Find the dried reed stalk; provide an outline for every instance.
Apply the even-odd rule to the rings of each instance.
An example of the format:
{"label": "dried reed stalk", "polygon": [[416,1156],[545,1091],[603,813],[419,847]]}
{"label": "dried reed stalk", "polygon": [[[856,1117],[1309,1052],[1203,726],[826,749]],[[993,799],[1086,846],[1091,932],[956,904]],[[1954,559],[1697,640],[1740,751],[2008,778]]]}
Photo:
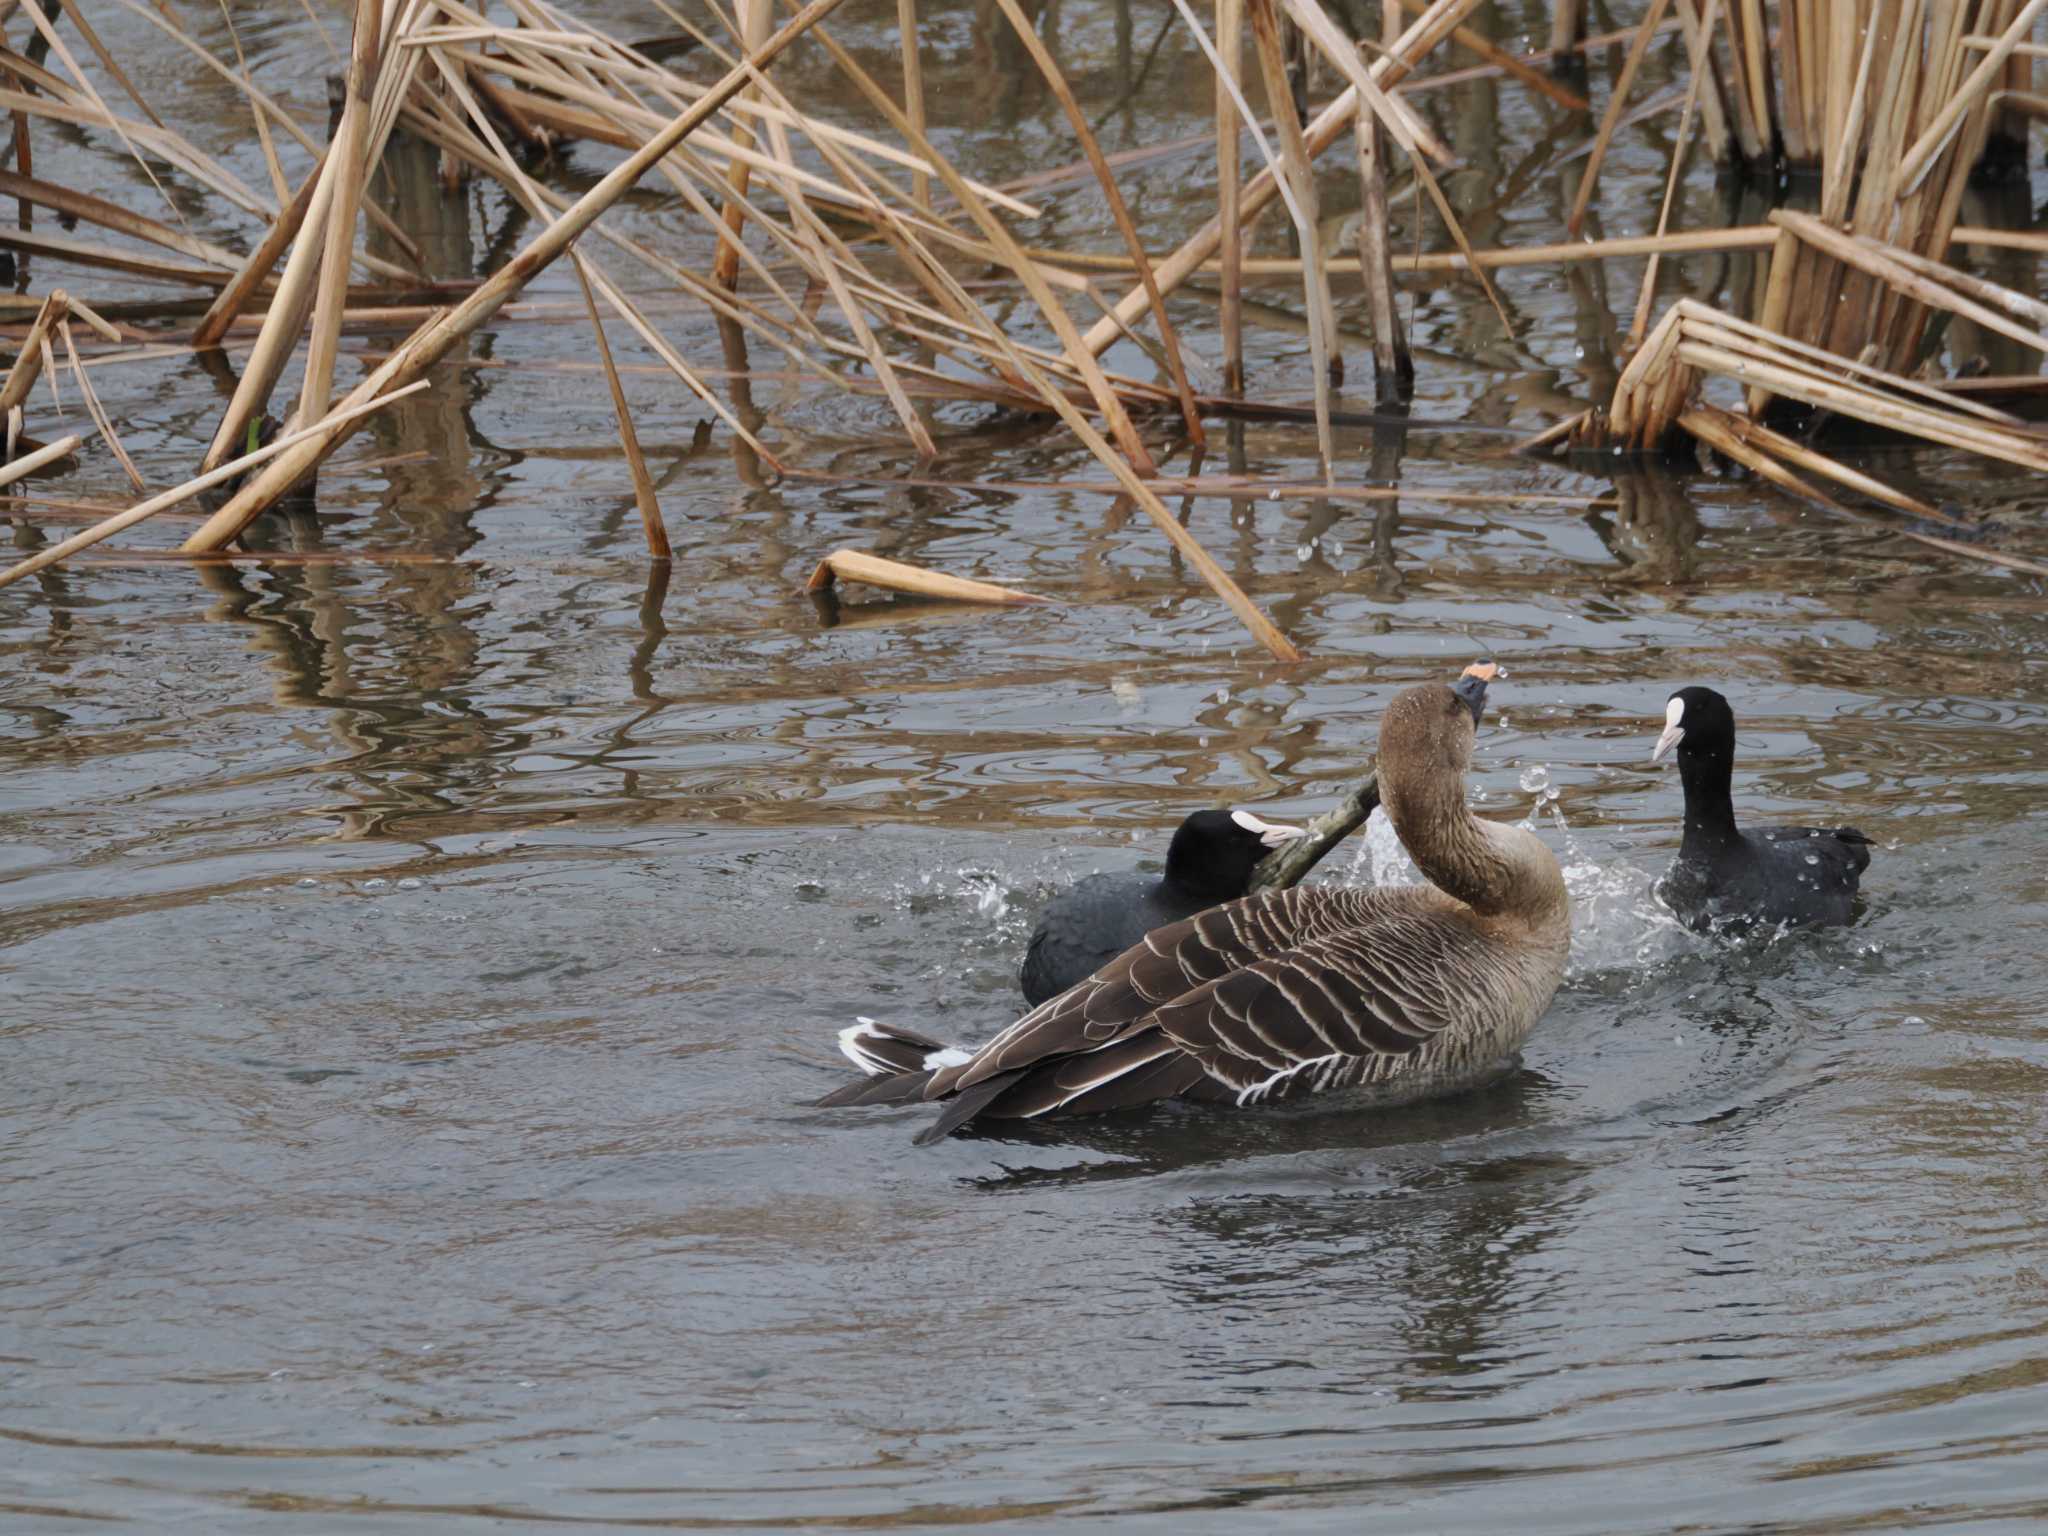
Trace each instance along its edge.
{"label": "dried reed stalk", "polygon": [[79,221],[94,224],[227,271],[233,270],[241,261],[233,252],[88,193],[36,179],[32,176],[0,171],[0,195],[12,196],[26,203],[41,204]]}
{"label": "dried reed stalk", "polygon": [[670,560],[673,554],[652,477],[647,468],[620,377],[613,359],[587,268],[580,255],[571,254],[611,397],[623,452],[627,460],[650,557],[659,561]]}
{"label": "dried reed stalk", "polygon": [[[1300,654],[1168,510],[1125,457],[1118,454],[1085,417],[999,330],[995,335],[1016,373],[1033,388],[1100,462],[1269,652],[1282,661],[1299,661]],[[951,193],[1005,257],[1043,312],[1052,320],[1071,356],[1085,371],[1092,358],[1038,272],[1001,223],[961,177],[908,122],[901,111],[822,28],[815,35],[843,70],[911,145],[932,162]]]}
{"label": "dried reed stalk", "polygon": [[[916,0],[897,0],[898,29],[903,72],[904,105],[906,117],[920,134],[925,130],[926,118]],[[913,172],[911,187],[912,201],[919,210],[927,215],[931,213],[929,173],[921,169]]]}
{"label": "dried reed stalk", "polygon": [[264,284],[288,245],[297,238],[311,209],[324,170],[325,152],[272,223],[264,238],[235,271],[233,278],[224,286],[195,329],[192,338],[194,348],[203,349],[217,345],[260,286]]}
{"label": "dried reed stalk", "polygon": [[[1690,77],[1680,124],[1674,138],[1656,234],[1661,239],[1667,235],[1670,214],[1676,195],[1679,175],[1690,146],[1690,135],[1695,110],[1702,97],[1702,87],[1710,71],[1706,46],[1721,0],[1707,0],[1707,10],[1699,28],[1688,34]],[[1660,270],[1661,252],[1650,254],[1628,335],[1631,351],[1640,344],[1646,329]]]}
{"label": "dried reed stalk", "polygon": [[1413,389],[1414,365],[1399,310],[1393,275],[1389,214],[1380,126],[1362,115],[1354,123],[1361,189],[1361,215],[1358,222],[1359,264],[1372,317],[1376,398],[1383,408],[1407,398]]}
{"label": "dried reed stalk", "polygon": [[1553,0],[1550,51],[1561,58],[1574,52],[1586,35],[1585,0]]}
{"label": "dried reed stalk", "polygon": [[[452,120],[438,125],[447,131],[438,141],[497,178],[538,219],[563,203],[525,175],[461,73],[445,72],[443,78],[450,95],[464,106],[475,132]],[[697,399],[708,405],[752,452],[780,470],[779,462],[737,416],[710,390],[626,294],[597,265],[577,253],[577,271]],[[716,309],[743,312],[739,301],[728,299],[717,285],[696,277],[677,265],[654,258],[651,252],[599,225],[599,234],[661,270]],[[705,204],[700,210],[709,223],[717,220]]]}
{"label": "dried reed stalk", "polygon": [[58,321],[57,330],[66,350],[67,358],[79,387],[81,398],[101,437],[107,444],[138,494],[146,492],[147,487],[101,403],[89,377],[79,359],[69,320]]}
{"label": "dried reed stalk", "polygon": [[49,339],[57,323],[71,312],[69,297],[63,289],[56,289],[46,296],[20,345],[4,384],[0,384],[0,418],[24,405],[50,354]]}
{"label": "dried reed stalk", "polygon": [[208,471],[225,461],[245,435],[248,425],[260,417],[275,385],[299,339],[315,299],[325,225],[341,175],[339,155],[329,155],[323,163],[289,257],[268,308],[265,321],[209,448],[201,458],[201,471]]}
{"label": "dried reed stalk", "polygon": [[[735,198],[727,204],[723,221],[725,230],[713,266],[712,279],[717,285],[730,289],[736,285],[739,265],[739,246],[744,226],[745,213],[738,200],[747,193],[749,169],[745,162],[735,162],[728,173]],[[754,51],[765,40],[772,27],[772,0],[736,0],[739,23],[738,43],[742,53]],[[751,130],[742,123],[736,123],[734,133],[735,144],[744,149],[752,140]]]}
{"label": "dried reed stalk", "polygon": [[[1019,279],[1058,337],[1065,355],[1080,375],[1124,456],[1140,474],[1156,474],[1156,468],[1116,390],[1110,385],[1093,353],[1086,348],[1069,314],[1051,289],[1045,272],[1025,254],[993,210],[911,124],[890,96],[821,28],[815,35],[845,75],[934,168],[1004,264]],[[1070,425],[1079,419],[1061,394],[1047,386],[999,330],[991,338],[1009,355],[1022,378],[1034,384]]]}
{"label": "dried reed stalk", "polygon": [[1660,28],[1670,0],[1651,0],[1645,19],[1639,26],[1613,90],[1566,222],[1567,235],[1574,239],[1580,234],[1598,176],[1635,79],[1650,42]]}
{"label": "dried reed stalk", "polygon": [[[1458,26],[1449,34],[1453,42],[1483,60],[1493,68],[1550,100],[1567,111],[1581,113],[1590,111],[1590,105],[1586,98],[1519,58],[1506,52],[1470,27]],[[1386,7],[1388,22],[1392,22],[1394,13],[1402,11],[1417,15],[1425,8],[1416,0],[1388,0]]]}
{"label": "dried reed stalk", "polygon": [[1797,468],[1810,470],[1903,512],[1923,519],[1968,527],[1968,523],[1861,472],[1843,464],[1761,424],[1714,406],[1700,405],[1681,418],[1681,424],[1710,421],[1722,431]]}
{"label": "dried reed stalk", "polygon": [[1001,585],[951,576],[852,549],[839,549],[825,556],[806,582],[805,591],[815,593],[831,589],[837,581],[854,581],[931,598],[994,605],[1036,605],[1051,602],[1048,598]]}
{"label": "dried reed stalk", "polygon": [[1703,17],[1696,12],[1697,0],[1678,0],[1676,11],[1697,85],[1695,90],[1710,151],[1716,162],[1725,163],[1731,158],[1732,135],[1724,105],[1725,91],[1713,45],[1713,17]]}
{"label": "dried reed stalk", "polygon": [[1697,372],[1714,373],[1888,430],[1996,458],[2031,469],[2048,471],[2048,435],[1986,405],[1948,395],[1931,385],[1780,336],[1688,299],[1674,304],[1621,375],[1610,411],[1610,428],[1617,440],[1641,450],[1661,446],[1687,411]]}
{"label": "dried reed stalk", "polygon": [[[1771,219],[1803,240],[1924,305],[1959,314],[2041,353],[2048,354],[2048,334],[2007,317],[2012,314],[2026,314],[2038,320],[2048,319],[2048,305],[1918,256],[1860,236],[1842,235],[1811,216],[1791,210],[1775,210]],[[1997,308],[1979,301],[1978,295],[1996,299]]]}
{"label": "dried reed stalk", "polygon": [[1332,377],[1341,367],[1333,300],[1321,262],[1318,209],[1314,169],[1291,94],[1279,30],[1279,17],[1275,0],[1245,0],[1270,110],[1282,141],[1280,170],[1287,209],[1295,221],[1301,250],[1315,397],[1318,452],[1326,482],[1335,483],[1336,459],[1330,415]]}
{"label": "dried reed stalk", "polygon": [[[920,417],[901,384],[888,353],[876,337],[860,305],[853,299],[845,269],[859,270],[848,248],[808,206],[799,187],[787,181],[782,188],[794,222],[811,246],[817,262],[814,270],[822,274],[847,324],[922,460],[936,458],[937,449],[924,420]],[[768,128],[771,144],[778,159],[792,165],[795,159],[785,127],[778,121],[771,121]]]}
{"label": "dried reed stalk", "polygon": [[[1239,202],[1241,128],[1235,100],[1242,63],[1243,0],[1215,0],[1216,48],[1216,150],[1221,289],[1219,321],[1224,347],[1224,390],[1231,395],[1241,395],[1245,389],[1242,294],[1244,244]],[[1147,297],[1158,287],[1155,273]]]}
{"label": "dried reed stalk", "polygon": [[[1367,108],[1403,150],[1454,243],[1470,262],[1475,250],[1426,160],[1430,155],[1450,163],[1450,153],[1428,134],[1407,104],[1381,90],[1372,73],[1363,67],[1352,45],[1314,0],[1281,0],[1305,36],[1316,44],[1322,56],[1332,63],[1357,92],[1363,107]],[[1470,270],[1507,331],[1514,325],[1493,283],[1474,260]]]}
{"label": "dried reed stalk", "polygon": [[[1933,166],[1935,157],[1956,141],[1962,129],[1965,113],[1983,113],[1988,93],[1993,89],[2015,47],[2022,41],[2048,5],[2048,0],[2027,0],[1991,49],[1987,51],[1966,80],[1947,96],[1939,110],[1899,160],[1893,175],[1894,197],[1912,196]],[[1954,13],[1959,16],[1965,8],[1958,5]]]}
{"label": "dried reed stalk", "polygon": [[341,315],[346,306],[350,261],[371,144],[372,96],[380,69],[384,0],[357,0],[350,62],[346,77],[346,102],[336,140],[337,177],[323,233],[325,239],[296,420],[309,423],[325,414],[332,399],[333,373],[340,333]]}
{"label": "dried reed stalk", "polygon": [[0,486],[8,485],[73,454],[82,442],[78,435],[68,435],[0,466]]}

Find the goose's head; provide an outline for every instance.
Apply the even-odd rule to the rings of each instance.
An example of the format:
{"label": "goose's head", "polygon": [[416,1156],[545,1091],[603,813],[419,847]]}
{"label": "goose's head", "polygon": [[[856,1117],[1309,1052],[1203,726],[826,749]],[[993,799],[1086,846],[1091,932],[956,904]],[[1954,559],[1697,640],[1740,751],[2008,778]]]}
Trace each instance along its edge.
{"label": "goose's head", "polygon": [[1196,894],[1227,900],[1243,895],[1253,868],[1274,849],[1302,835],[1304,827],[1265,820],[1247,809],[1221,809],[1196,812],[1186,818],[1174,835],[1166,860],[1166,878]]}
{"label": "goose's head", "polygon": [[1468,666],[1454,684],[1425,684],[1401,692],[1389,705],[1382,718],[1379,752],[1381,780],[1401,785],[1454,784],[1467,771],[1489,684],[1500,670],[1488,661]]}

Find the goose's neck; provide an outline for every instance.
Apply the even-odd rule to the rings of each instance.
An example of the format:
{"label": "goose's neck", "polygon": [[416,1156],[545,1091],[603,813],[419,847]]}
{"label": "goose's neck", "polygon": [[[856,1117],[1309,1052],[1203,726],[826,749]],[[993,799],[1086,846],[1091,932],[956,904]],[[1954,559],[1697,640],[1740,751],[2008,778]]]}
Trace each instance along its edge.
{"label": "goose's neck", "polygon": [[1556,860],[1534,835],[1521,829],[1486,821],[1474,816],[1465,805],[1462,779],[1453,780],[1446,789],[1431,788],[1415,794],[1387,793],[1384,802],[1397,834],[1422,873],[1438,888],[1484,915],[1508,915],[1538,925],[1568,915],[1568,898]]}
{"label": "goose's neck", "polygon": [[1681,857],[1712,854],[1733,844],[1738,836],[1732,805],[1732,753],[1706,751],[1690,754],[1680,751],[1679,766],[1685,805]]}

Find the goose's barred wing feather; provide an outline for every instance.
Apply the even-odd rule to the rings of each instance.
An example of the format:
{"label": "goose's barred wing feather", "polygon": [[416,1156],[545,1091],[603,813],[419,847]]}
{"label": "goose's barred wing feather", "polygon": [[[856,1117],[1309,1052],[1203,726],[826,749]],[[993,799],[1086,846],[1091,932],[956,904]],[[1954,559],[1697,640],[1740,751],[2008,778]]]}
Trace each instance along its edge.
{"label": "goose's barred wing feather", "polygon": [[1161,1006],[1261,959],[1283,954],[1303,941],[1370,921],[1384,908],[1388,890],[1292,889],[1245,897],[1153,931],[1086,980],[1027,1013],[988,1042],[968,1064],[935,1073],[925,1093],[935,1099],[969,1088],[991,1077],[1057,1055],[1088,1051],[1111,1043]]}
{"label": "goose's barred wing feather", "polygon": [[[1281,892],[1232,903],[1154,933],[1092,979],[1027,1015],[963,1066],[934,1073],[924,1091],[928,1099],[971,1093],[980,1112],[1005,1117],[1081,1112],[1142,1102],[1211,1085],[1237,1095],[1259,1091],[1316,1065],[1410,1056],[1472,1005],[1492,968],[1488,941],[1464,923],[1443,921],[1451,900],[1430,888],[1410,887],[1389,890]],[[1000,1093],[982,1098],[980,1089],[1000,1079]]]}
{"label": "goose's barred wing feather", "polygon": [[1209,1075],[1241,1093],[1315,1065],[1349,1058],[1406,1057],[1453,1024],[1461,1002],[1473,1001],[1454,980],[1453,951],[1470,949],[1466,957],[1484,972],[1483,940],[1475,933],[1463,939],[1451,927],[1391,914],[1369,932],[1343,932],[1310,940],[1281,955],[1258,961],[1157,1010],[1158,1029],[1200,1063]]}

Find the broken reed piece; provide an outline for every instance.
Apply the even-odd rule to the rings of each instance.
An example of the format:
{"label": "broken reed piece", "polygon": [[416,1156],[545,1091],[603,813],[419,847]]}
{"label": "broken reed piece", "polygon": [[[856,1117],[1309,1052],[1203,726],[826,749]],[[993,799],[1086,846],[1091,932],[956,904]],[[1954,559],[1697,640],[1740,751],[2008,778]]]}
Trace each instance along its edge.
{"label": "broken reed piece", "polygon": [[1292,887],[1298,883],[1345,837],[1368,819],[1380,800],[1375,766],[1336,808],[1308,822],[1302,835],[1291,839],[1266,855],[1255,865],[1247,887],[1247,895]]}
{"label": "broken reed piece", "polygon": [[1051,599],[995,584],[949,576],[855,550],[841,549],[828,554],[818,565],[804,587],[808,593],[829,591],[838,580],[855,581],[930,598],[1009,606],[1049,603]]}
{"label": "broken reed piece", "polygon": [[78,435],[68,435],[56,441],[25,454],[0,468],[0,486],[7,485],[57,461],[73,455],[82,441]]}

